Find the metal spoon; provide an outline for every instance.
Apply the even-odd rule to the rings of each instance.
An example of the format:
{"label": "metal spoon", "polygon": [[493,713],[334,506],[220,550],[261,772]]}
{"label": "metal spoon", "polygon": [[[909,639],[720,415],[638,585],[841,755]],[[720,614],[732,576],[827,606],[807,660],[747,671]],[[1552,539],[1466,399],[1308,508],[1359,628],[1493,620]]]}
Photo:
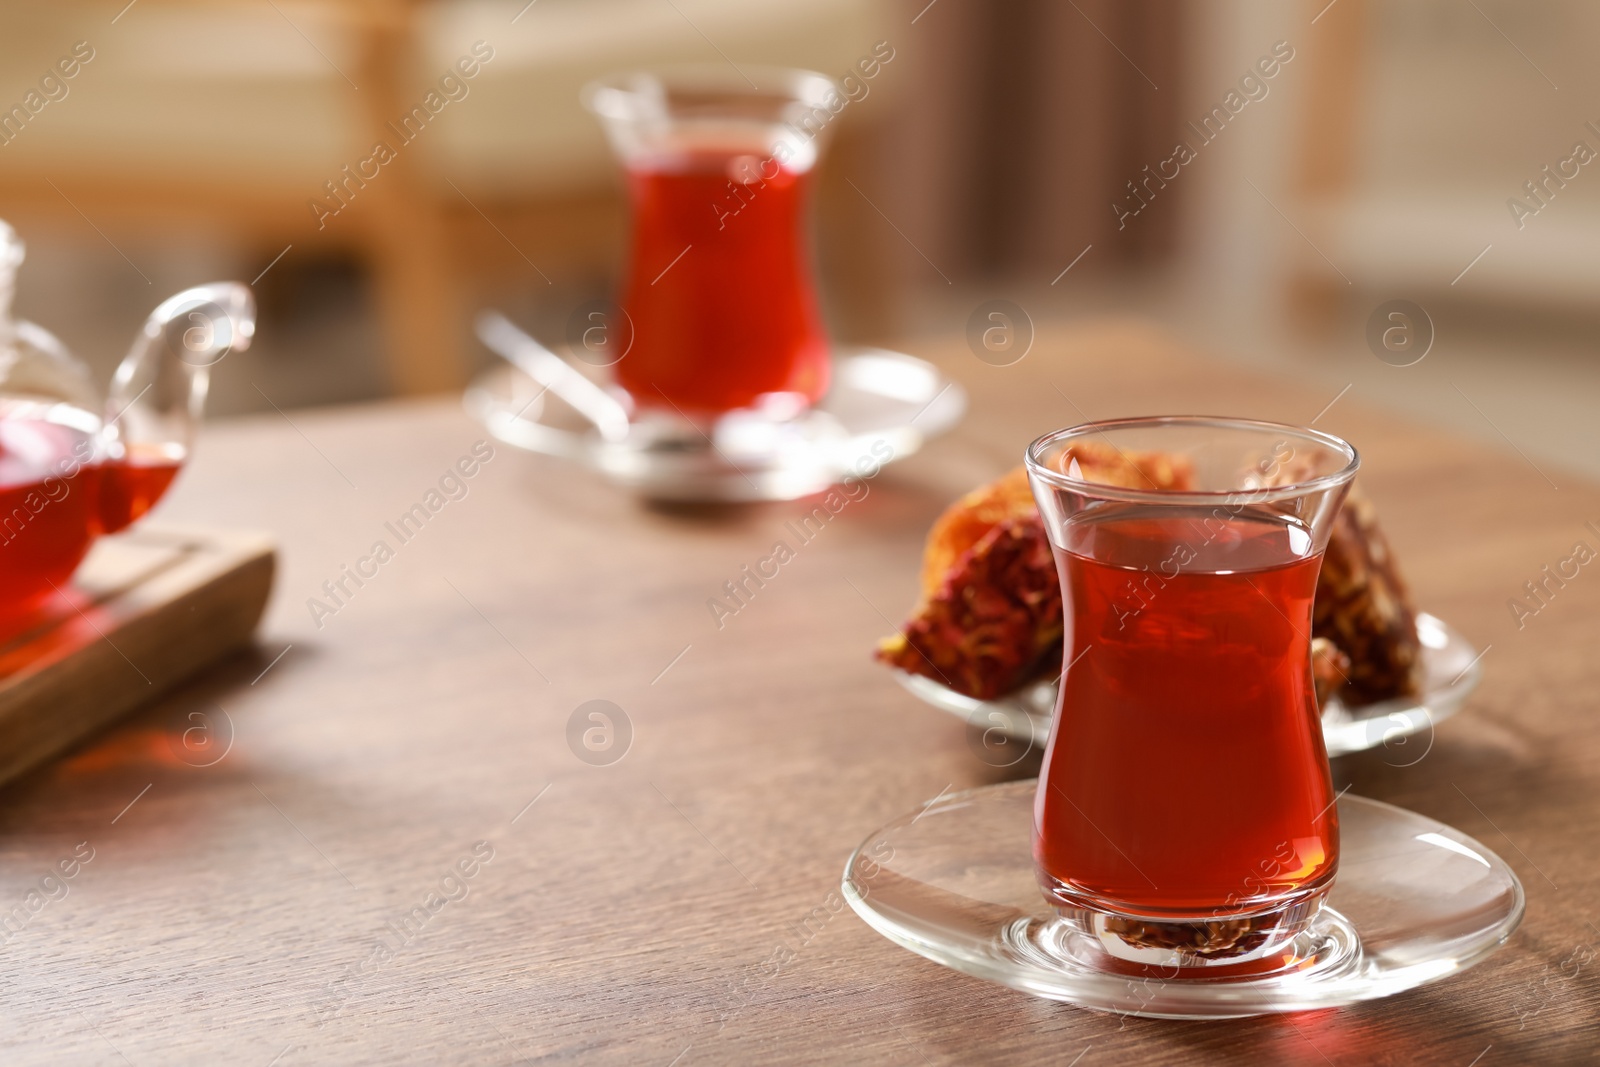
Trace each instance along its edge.
{"label": "metal spoon", "polygon": [[630,424],[627,409],[603,389],[568,365],[566,361],[520,329],[498,311],[484,311],[476,320],[476,334],[487,347],[557,395],[592,423],[606,442],[621,442],[629,436]]}

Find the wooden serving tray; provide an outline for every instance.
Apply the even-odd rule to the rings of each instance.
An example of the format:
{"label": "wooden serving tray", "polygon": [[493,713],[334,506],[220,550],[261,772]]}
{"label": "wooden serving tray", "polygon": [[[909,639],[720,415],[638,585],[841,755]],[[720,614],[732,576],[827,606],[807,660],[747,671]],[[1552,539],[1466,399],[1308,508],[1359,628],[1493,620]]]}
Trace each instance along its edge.
{"label": "wooden serving tray", "polygon": [[12,623],[0,637],[0,784],[12,780],[155,697],[227,652],[249,642],[267,603],[276,566],[274,541],[263,533],[143,524],[130,532],[98,541],[63,595],[26,622]]}

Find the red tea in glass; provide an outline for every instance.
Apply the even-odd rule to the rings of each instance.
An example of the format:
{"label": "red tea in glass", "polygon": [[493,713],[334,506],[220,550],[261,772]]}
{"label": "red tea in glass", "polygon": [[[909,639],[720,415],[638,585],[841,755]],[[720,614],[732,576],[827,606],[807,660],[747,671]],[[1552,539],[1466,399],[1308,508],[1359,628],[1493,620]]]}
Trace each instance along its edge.
{"label": "red tea in glass", "polygon": [[617,380],[640,404],[672,404],[684,410],[717,412],[750,406],[766,393],[792,393],[812,403],[821,398],[828,384],[828,347],[811,281],[803,222],[811,175],[747,153],[699,150],[680,157],[628,166],[628,183],[634,215],[629,268],[621,302],[632,324],[632,348],[616,367]]}
{"label": "red tea in glass", "polygon": [[813,169],[830,113],[823,104],[834,86],[823,76],[797,71],[759,71],[763,89],[753,88],[731,72],[686,71],[673,75],[636,74],[590,87],[585,100],[600,117],[625,169],[632,215],[627,271],[620,298],[629,342],[616,365],[616,380],[640,406],[675,409],[688,417],[758,406],[775,393],[783,397],[780,410],[797,411],[822,398],[829,382],[829,349],[812,275],[806,219]]}
{"label": "red tea in glass", "polygon": [[[1112,952],[1136,961],[1196,966],[1236,963],[1279,948],[1307,925],[1335,876],[1339,825],[1311,675],[1310,632],[1315,587],[1330,523],[1356,467],[1355,451],[1335,438],[1287,427],[1223,419],[1122,420],[1048,436],[1031,448],[1029,470],[1058,562],[1066,609],[1065,671],[1036,801],[1034,847],[1041,886],[1064,913],[1087,924]],[[1084,481],[1056,462],[1083,432],[1127,452],[1150,450],[1189,457],[1197,474],[1192,492],[1125,489]]]}

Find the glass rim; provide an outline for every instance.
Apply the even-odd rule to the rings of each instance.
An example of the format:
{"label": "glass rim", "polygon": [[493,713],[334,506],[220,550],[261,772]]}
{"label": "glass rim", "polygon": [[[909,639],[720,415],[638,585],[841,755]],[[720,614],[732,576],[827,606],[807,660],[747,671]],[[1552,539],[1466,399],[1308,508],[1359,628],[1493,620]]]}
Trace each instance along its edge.
{"label": "glass rim", "polygon": [[[1206,504],[1246,497],[1253,503],[1268,503],[1297,498],[1351,482],[1361,465],[1358,449],[1341,437],[1308,427],[1272,421],[1220,416],[1174,415],[1170,416],[1141,416],[1085,422],[1047,433],[1034,440],[1026,450],[1024,460],[1030,478],[1037,478],[1051,486],[1102,499],[1171,504]],[[1044,450],[1067,439],[1126,429],[1167,427],[1171,426],[1194,426],[1272,433],[1312,441],[1346,457],[1340,470],[1284,485],[1255,489],[1237,487],[1221,490],[1174,490],[1126,488],[1073,477],[1044,463]]]}
{"label": "glass rim", "polygon": [[832,78],[814,70],[778,66],[748,65],[734,69],[724,64],[671,64],[617,71],[587,82],[580,91],[579,98],[584,108],[603,119],[626,122],[654,116],[641,112],[637,106],[618,105],[618,101],[639,101],[644,95],[635,85],[635,79],[650,78],[669,91],[674,88],[723,93],[733,99],[784,99],[812,106],[822,106],[827,93],[839,89]]}

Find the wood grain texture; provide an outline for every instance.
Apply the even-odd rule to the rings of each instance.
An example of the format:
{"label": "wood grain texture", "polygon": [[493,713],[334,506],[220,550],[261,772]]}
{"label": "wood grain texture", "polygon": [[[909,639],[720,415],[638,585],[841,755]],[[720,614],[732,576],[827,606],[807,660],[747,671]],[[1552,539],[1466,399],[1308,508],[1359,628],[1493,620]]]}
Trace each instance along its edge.
{"label": "wood grain texture", "polygon": [[0,638],[0,784],[11,780],[84,739],[224,655],[249,643],[270,595],[274,566],[273,544],[266,535],[192,528],[141,526],[122,536],[101,539],[81,566],[66,594]]}
{"label": "wood grain texture", "polygon": [[[212,425],[161,517],[276,531],[283,570],[258,651],[218,667],[92,745],[6,789],[0,809],[0,920],[22,906],[27,922],[5,930],[0,969],[10,1019],[0,1041],[4,1063],[224,1063],[969,1064],[1310,1064],[1314,1065],[1591,1063],[1597,1043],[1600,863],[1591,844],[1600,828],[1599,575],[1587,568],[1519,631],[1505,603],[1600,520],[1600,490],[1550,467],[1558,491],[1518,455],[1417,427],[1352,391],[1316,422],[1362,449],[1365,481],[1421,603],[1486,647],[1484,685],[1418,761],[1414,749],[1343,760],[1336,773],[1359,793],[1410,807],[1477,835],[1514,865],[1528,887],[1528,919],[1506,948],[1468,973],[1390,1001],[1316,1014],[1203,1024],[1121,1019],[1048,1003],[955,974],[894,947],[832,901],[846,855],[873,828],[942,791],[1035,772],[986,768],[969,751],[962,724],[916,702],[869,660],[870,647],[915,599],[921,537],[949,498],[1014,464],[1032,436],[1082,418],[1199,410],[1306,423],[1333,395],[1209,362],[1136,323],[1042,331],[1030,356],[1009,369],[983,366],[960,345],[921,348],[973,391],[972,415],[954,435],[882,473],[719,629],[705,603],[782,538],[802,503],[727,510],[646,509],[574,468],[500,448],[403,544],[388,530],[483,438],[453,403],[417,402]],[[631,721],[631,748],[608,767],[581,762],[566,741],[573,710],[593,698],[616,702]],[[221,708],[234,728],[230,754],[206,768],[172,757],[189,712]],[[306,603],[387,538],[393,555],[317,624]],[[85,841],[95,857],[33,912],[28,895]],[[474,876],[446,878],[465,859]]]}

